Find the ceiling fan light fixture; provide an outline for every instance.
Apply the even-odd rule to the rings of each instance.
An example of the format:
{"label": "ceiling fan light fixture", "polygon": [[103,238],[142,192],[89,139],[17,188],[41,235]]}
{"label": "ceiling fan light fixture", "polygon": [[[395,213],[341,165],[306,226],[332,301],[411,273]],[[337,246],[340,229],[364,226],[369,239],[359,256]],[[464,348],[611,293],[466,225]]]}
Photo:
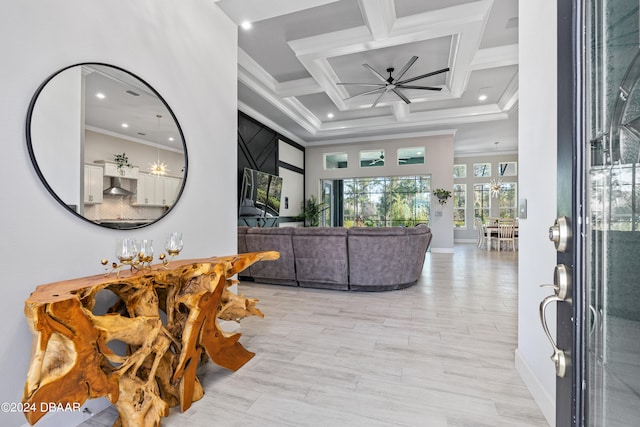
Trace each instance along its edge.
{"label": "ceiling fan light fixture", "polygon": [[419,86],[415,85],[407,85],[409,83],[428,77],[450,71],[449,67],[403,80],[402,79],[405,74],[418,58],[417,56],[413,56],[395,76],[393,77],[394,67],[389,67],[385,70],[389,73],[389,77],[385,77],[368,64],[362,65],[381,81],[378,83],[354,83],[338,82],[337,85],[355,85],[373,87],[373,89],[348,97],[345,100],[369,94],[377,94],[375,101],[371,104],[370,108],[375,107],[387,92],[392,92],[403,101],[407,104],[411,103],[410,99],[406,97],[400,89],[441,91],[442,87]]}

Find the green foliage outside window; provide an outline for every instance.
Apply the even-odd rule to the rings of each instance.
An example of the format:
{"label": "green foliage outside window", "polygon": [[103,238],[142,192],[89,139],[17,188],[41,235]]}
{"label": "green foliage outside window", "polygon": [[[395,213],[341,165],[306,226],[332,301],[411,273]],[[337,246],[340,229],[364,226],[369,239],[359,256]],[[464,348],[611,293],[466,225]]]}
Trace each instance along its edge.
{"label": "green foliage outside window", "polygon": [[453,217],[454,227],[466,227],[466,184],[455,184],[453,187]]}
{"label": "green foliage outside window", "polygon": [[359,226],[379,227],[384,226],[411,226],[421,223],[428,223],[430,210],[430,176],[404,176],[396,177],[357,178],[343,180],[343,223],[344,227]]}

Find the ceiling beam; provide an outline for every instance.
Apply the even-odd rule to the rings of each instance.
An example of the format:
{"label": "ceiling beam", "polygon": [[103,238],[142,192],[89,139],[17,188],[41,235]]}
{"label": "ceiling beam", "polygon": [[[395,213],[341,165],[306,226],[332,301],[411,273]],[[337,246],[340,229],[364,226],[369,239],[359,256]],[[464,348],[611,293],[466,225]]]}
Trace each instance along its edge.
{"label": "ceiling beam", "polygon": [[480,49],[477,51],[470,65],[473,70],[479,70],[514,65],[518,65],[519,61],[519,50],[517,44],[510,44],[512,45],[507,45],[490,48]]}
{"label": "ceiling beam", "polygon": [[388,37],[391,30],[396,20],[395,8],[395,4],[394,0],[357,0],[360,8],[366,25],[369,29],[374,40],[379,40]]}
{"label": "ceiling beam", "polygon": [[406,122],[409,118],[410,110],[409,105],[403,102],[393,102],[392,107],[395,118],[397,122]]}

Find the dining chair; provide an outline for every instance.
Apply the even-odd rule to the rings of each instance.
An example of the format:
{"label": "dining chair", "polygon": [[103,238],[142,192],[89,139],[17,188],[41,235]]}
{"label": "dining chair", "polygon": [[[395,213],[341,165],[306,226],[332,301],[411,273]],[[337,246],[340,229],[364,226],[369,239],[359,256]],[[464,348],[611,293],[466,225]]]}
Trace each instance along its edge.
{"label": "dining chair", "polygon": [[474,221],[477,232],[477,247],[480,248],[487,244],[487,231],[481,219],[479,218],[475,218]]}
{"label": "dining chair", "polygon": [[497,244],[498,250],[499,252],[504,241],[507,245],[510,244],[512,249],[510,250],[515,251],[515,223],[499,223],[498,228],[498,233]]}

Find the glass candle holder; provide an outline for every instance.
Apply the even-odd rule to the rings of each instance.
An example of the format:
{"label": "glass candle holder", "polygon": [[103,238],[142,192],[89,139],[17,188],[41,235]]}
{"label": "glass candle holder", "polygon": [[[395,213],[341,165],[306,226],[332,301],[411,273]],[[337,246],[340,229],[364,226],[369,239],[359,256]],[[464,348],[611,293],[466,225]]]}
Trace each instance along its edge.
{"label": "glass candle holder", "polygon": [[150,264],[153,259],[153,240],[147,239],[143,239],[140,244],[138,255],[140,261],[144,264]]}
{"label": "glass candle holder", "polygon": [[173,232],[169,235],[166,242],[165,247],[168,254],[172,257],[180,253],[183,247],[182,233]]}
{"label": "glass candle holder", "polygon": [[138,254],[138,247],[136,239],[132,238],[126,238],[122,239],[118,239],[116,245],[116,251],[115,255],[122,264],[131,264],[133,260]]}

